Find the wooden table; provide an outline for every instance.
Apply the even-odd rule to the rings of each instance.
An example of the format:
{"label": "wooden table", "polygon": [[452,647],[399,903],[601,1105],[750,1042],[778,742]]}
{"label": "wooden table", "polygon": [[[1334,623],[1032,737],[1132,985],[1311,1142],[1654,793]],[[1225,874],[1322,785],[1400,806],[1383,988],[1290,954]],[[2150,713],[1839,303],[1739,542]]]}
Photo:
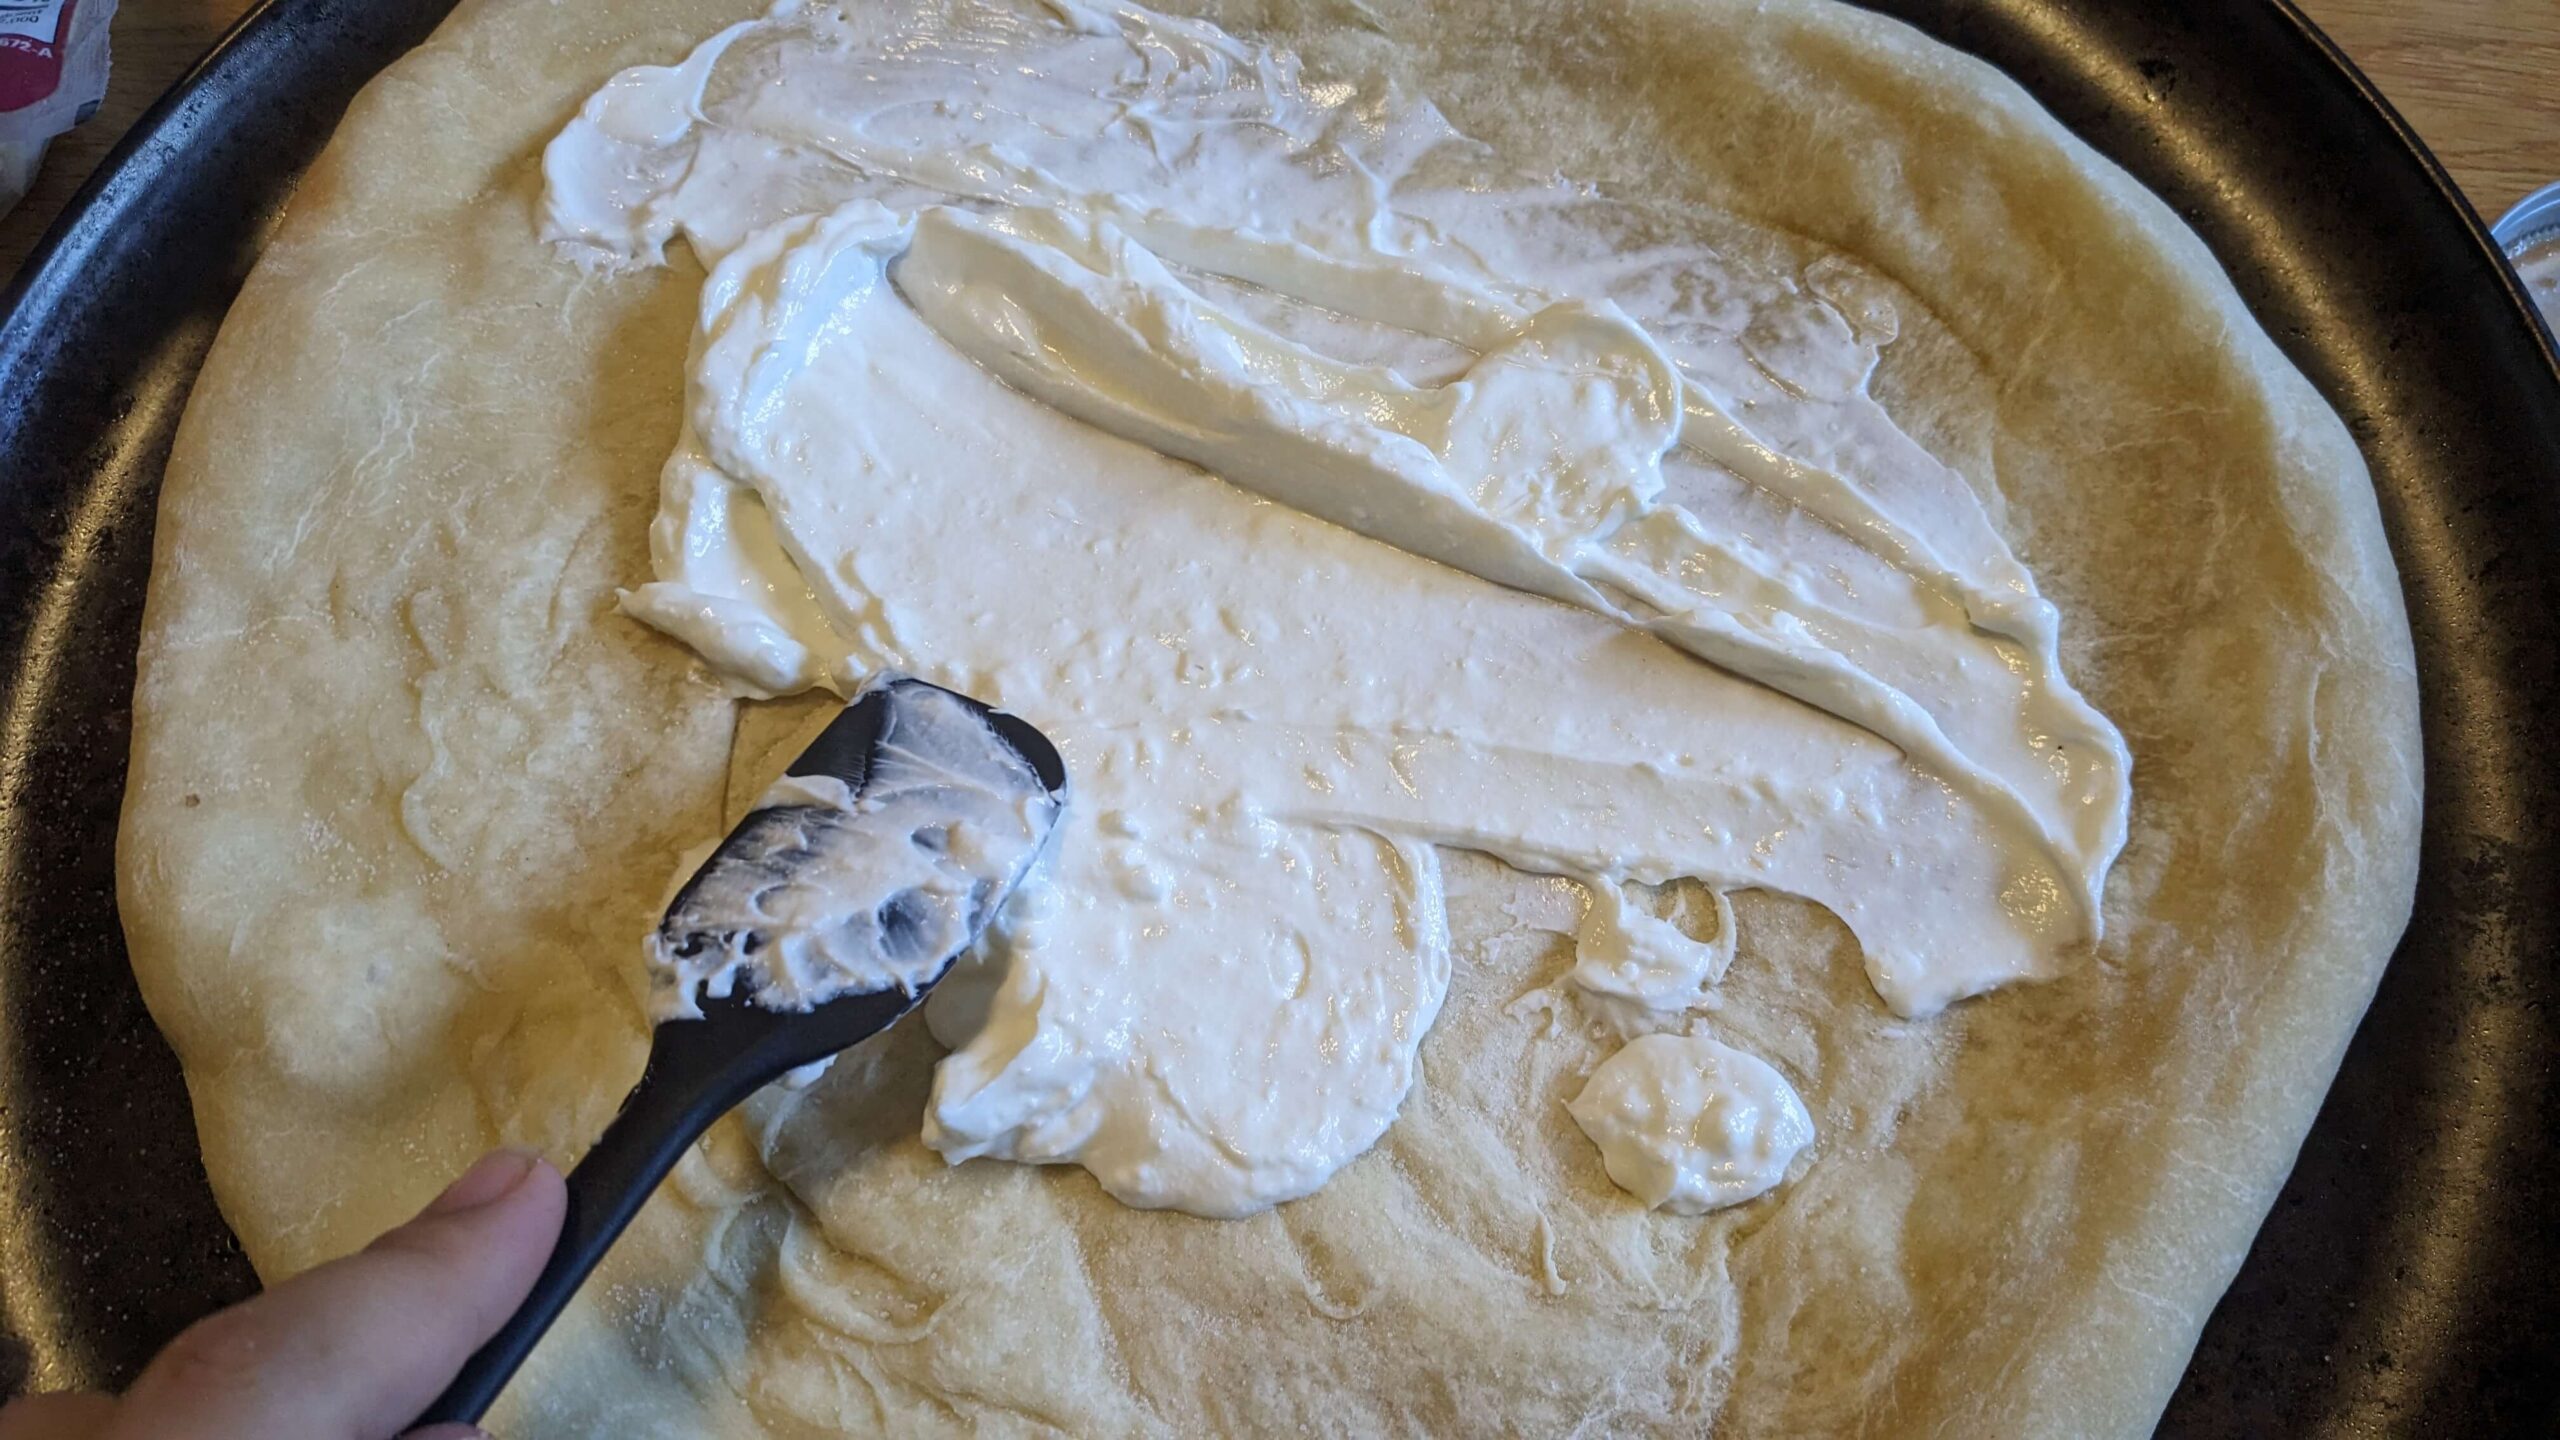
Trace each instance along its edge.
{"label": "wooden table", "polygon": [[[2493,220],[2531,189],[2560,177],[2560,0],[2297,0],[2374,80],[2450,170],[2484,218]],[[247,8],[251,0],[123,0],[113,33],[114,59],[109,95],[92,122],[57,140],[34,190],[14,213],[0,219],[0,275],[12,275],[42,232],[114,141]]]}

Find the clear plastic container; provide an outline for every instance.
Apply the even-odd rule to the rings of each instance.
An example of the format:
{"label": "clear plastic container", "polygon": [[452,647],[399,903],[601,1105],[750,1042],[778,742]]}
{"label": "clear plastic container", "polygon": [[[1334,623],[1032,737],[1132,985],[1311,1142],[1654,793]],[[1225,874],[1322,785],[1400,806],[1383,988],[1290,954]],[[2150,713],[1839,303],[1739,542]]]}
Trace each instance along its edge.
{"label": "clear plastic container", "polygon": [[2529,195],[2492,226],[2492,237],[2506,253],[2554,334],[2560,336],[2560,183],[2545,186]]}

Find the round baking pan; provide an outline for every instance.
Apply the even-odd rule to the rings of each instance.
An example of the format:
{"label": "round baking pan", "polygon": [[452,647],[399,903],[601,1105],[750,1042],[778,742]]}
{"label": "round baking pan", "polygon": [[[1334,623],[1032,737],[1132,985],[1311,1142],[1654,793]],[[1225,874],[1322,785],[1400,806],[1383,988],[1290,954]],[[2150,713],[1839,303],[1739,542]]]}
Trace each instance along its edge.
{"label": "round baking pan", "polygon": [[[2282,0],[1870,0],[1870,4],[1999,66],[2196,226],[2268,330],[2342,413],[2370,462],[2406,591],[2421,666],[2428,794],[2417,911],[2288,1184],[2206,1332],[2161,1428],[2175,1435],[2550,1433],[2560,1422],[2560,1233],[2560,1079],[2554,900],[2560,891],[2560,484],[2560,360],[2475,215],[2401,121],[2306,19]],[[255,1283],[206,1191],[183,1082],[134,991],[115,911],[113,855],[135,651],[160,471],[194,371],[280,205],[357,87],[432,29],[453,0],[269,0],[133,130],[72,205],[7,294],[0,316],[0,1389],[117,1384],[181,1324]]]}

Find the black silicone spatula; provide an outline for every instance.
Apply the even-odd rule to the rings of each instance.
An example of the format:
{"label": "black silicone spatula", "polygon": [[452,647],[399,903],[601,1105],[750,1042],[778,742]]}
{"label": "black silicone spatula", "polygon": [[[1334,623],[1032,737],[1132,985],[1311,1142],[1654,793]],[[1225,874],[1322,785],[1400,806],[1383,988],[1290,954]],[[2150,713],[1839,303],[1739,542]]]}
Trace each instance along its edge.
{"label": "black silicone spatula", "polygon": [[[910,949],[921,983],[842,995],[803,1011],[768,1009],[744,991],[700,1001],[701,1019],[671,1019],[657,1026],[644,1073],[596,1144],[567,1176],[567,1216],[556,1248],[523,1304],[416,1423],[476,1423],[602,1256],[688,1147],[717,1119],[762,1086],[877,1033],[911,1010],[978,937],[1018,880],[1022,864],[992,862],[978,846],[947,846],[951,866],[979,865],[991,873],[963,873],[958,904],[928,913],[899,894],[879,905],[875,922],[885,950]],[[738,945],[751,954],[769,939],[758,930],[789,886],[842,883],[885,824],[899,827],[894,843],[943,847],[946,837],[933,820],[937,785],[980,807],[991,796],[1020,799],[1019,814],[1044,839],[1066,792],[1063,761],[1047,739],[1019,718],[917,680],[895,676],[869,685],[792,765],[789,775],[841,779],[856,802],[851,810],[785,803],[752,810],[673,899],[658,938],[675,946]]]}

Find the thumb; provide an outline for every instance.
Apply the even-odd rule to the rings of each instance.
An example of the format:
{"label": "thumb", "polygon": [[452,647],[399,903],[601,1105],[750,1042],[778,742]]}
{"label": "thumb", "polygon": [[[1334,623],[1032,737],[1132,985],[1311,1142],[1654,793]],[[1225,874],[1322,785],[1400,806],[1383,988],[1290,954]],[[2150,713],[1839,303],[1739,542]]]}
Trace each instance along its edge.
{"label": "thumb", "polygon": [[386,1440],[415,1417],[522,1300],[552,1249],[562,1222],[566,1195],[558,1172],[531,1153],[503,1150],[485,1157],[412,1221],[382,1236],[364,1251],[313,1269],[191,1327],[150,1363],[122,1402],[103,1440],[234,1440],[289,1436],[314,1440]]}

